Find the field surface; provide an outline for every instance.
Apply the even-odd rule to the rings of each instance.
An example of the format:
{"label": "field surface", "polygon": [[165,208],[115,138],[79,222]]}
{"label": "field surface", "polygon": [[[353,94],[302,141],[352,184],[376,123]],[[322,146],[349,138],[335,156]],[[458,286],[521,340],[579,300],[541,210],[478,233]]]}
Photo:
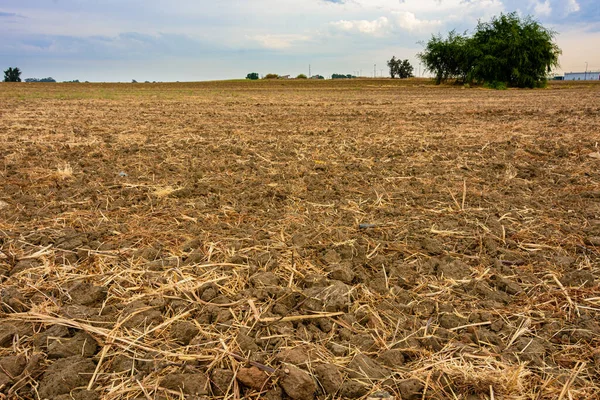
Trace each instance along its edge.
{"label": "field surface", "polygon": [[384,398],[409,399],[600,399],[600,85],[557,83],[546,89],[496,91],[433,86],[425,81],[357,80],[341,82],[220,82],[189,84],[0,84],[0,399],[242,399]]}

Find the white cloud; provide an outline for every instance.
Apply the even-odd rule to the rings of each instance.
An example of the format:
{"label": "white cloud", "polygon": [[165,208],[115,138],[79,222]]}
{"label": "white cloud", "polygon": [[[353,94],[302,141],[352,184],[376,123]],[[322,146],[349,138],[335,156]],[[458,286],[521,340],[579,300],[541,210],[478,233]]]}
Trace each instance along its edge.
{"label": "white cloud", "polygon": [[363,20],[343,20],[330,23],[334,30],[359,33],[379,37],[384,36],[390,31],[391,25],[390,20],[386,17],[381,17],[373,21]]}
{"label": "white cloud", "polygon": [[406,11],[401,11],[399,12],[395,12],[396,22],[398,27],[405,30],[413,32],[421,32],[424,30],[428,31],[437,27],[443,23],[439,20],[424,20],[418,19],[414,13]]}
{"label": "white cloud", "polygon": [[334,31],[338,31],[363,34],[375,37],[384,37],[395,34],[398,31],[419,32],[428,31],[442,25],[442,22],[438,20],[424,20],[418,19],[414,13],[406,11],[396,11],[391,13],[390,18],[383,16],[373,20],[342,20],[329,23]]}
{"label": "white cloud", "polygon": [[305,42],[310,40],[312,38],[310,36],[297,34],[264,34],[260,35],[254,35],[249,38],[254,41],[259,43],[263,47],[269,49],[278,50],[287,49],[300,42]]}
{"label": "white cloud", "polygon": [[578,0],[567,0],[566,5],[566,11],[568,14],[580,11],[580,6],[577,1]]}
{"label": "white cloud", "polygon": [[543,2],[536,2],[534,7],[534,11],[536,15],[544,17],[549,17],[552,13],[552,8],[550,4],[549,0],[547,0]]}

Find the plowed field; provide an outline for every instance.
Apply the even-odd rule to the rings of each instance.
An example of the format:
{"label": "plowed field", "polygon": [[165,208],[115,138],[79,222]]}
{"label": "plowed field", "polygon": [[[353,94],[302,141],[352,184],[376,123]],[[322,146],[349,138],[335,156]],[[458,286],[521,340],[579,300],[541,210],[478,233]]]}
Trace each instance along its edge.
{"label": "plowed field", "polygon": [[221,82],[186,84],[0,84],[0,398],[96,399],[263,398],[271,399],[356,398],[437,399],[600,399],[600,85],[556,83],[546,89],[500,91],[431,86],[427,81],[355,80],[340,82],[323,81]]}

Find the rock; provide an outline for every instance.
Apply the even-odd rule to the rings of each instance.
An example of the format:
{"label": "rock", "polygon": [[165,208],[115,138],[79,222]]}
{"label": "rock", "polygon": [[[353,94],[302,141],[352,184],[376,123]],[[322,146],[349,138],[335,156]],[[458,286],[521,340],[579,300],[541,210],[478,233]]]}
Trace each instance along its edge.
{"label": "rock", "polygon": [[180,391],[187,395],[197,396],[204,395],[208,395],[207,384],[207,379],[203,374],[185,373],[183,374],[170,374],[163,377],[160,381],[160,386],[164,388],[179,392]]}
{"label": "rock", "polygon": [[343,383],[343,378],[337,366],[333,364],[319,364],[314,367],[315,373],[319,382],[325,391],[326,394],[332,396],[336,394],[340,389]]}
{"label": "rock", "polygon": [[292,365],[285,365],[279,375],[281,387],[290,398],[294,400],[313,400],[317,390],[317,386],[312,377],[306,372]]}
{"label": "rock", "polygon": [[347,367],[348,375],[351,378],[368,382],[384,379],[391,375],[390,371],[386,368],[370,358],[362,354],[357,354]]}
{"label": "rock", "polygon": [[211,374],[211,386],[213,395],[218,396],[224,396],[232,390],[233,386],[233,382],[235,375],[232,370],[224,369],[214,369]]}
{"label": "rock", "polygon": [[171,335],[175,340],[178,343],[182,345],[187,346],[190,342],[200,331],[198,327],[193,322],[187,321],[177,321],[172,324],[171,329]]}
{"label": "rock", "polygon": [[80,387],[86,387],[91,376],[95,370],[95,364],[89,359],[84,358],[80,356],[72,356],[74,357],[65,358],[58,360],[48,367],[41,379],[38,390],[39,395],[41,399],[53,399],[64,394],[68,394],[74,389]]}
{"label": "rock", "polygon": [[345,346],[332,342],[328,342],[326,346],[332,353],[334,355],[338,357],[342,357],[346,355],[350,349],[346,346]]}
{"label": "rock", "polygon": [[268,382],[269,376],[265,372],[254,366],[248,368],[240,368],[238,371],[236,376],[237,380],[247,387],[259,391],[263,391]]}

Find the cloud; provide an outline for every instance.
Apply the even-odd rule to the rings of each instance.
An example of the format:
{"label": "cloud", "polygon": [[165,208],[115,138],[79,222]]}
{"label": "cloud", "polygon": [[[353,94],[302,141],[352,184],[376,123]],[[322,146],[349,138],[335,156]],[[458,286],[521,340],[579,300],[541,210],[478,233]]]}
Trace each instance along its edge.
{"label": "cloud", "polygon": [[338,31],[354,33],[359,33],[379,37],[384,36],[391,31],[391,21],[386,17],[379,17],[378,19],[370,21],[368,20],[342,20],[334,22],[330,24],[333,29]]}
{"label": "cloud", "polygon": [[260,44],[261,47],[274,50],[280,50],[289,48],[296,44],[300,42],[305,42],[310,40],[312,38],[310,36],[298,34],[258,34],[260,35],[249,36],[250,39]]}
{"label": "cloud", "polygon": [[543,2],[536,2],[534,9],[536,15],[546,17],[550,16],[552,13],[552,8],[550,4],[549,0],[547,0]]}
{"label": "cloud", "polygon": [[411,33],[429,31],[442,25],[442,22],[438,20],[424,20],[418,19],[414,13],[406,11],[395,11],[390,14],[390,17],[383,16],[373,20],[342,20],[329,23],[334,31],[363,34],[375,37],[384,37],[392,35],[399,31],[406,31]]}

